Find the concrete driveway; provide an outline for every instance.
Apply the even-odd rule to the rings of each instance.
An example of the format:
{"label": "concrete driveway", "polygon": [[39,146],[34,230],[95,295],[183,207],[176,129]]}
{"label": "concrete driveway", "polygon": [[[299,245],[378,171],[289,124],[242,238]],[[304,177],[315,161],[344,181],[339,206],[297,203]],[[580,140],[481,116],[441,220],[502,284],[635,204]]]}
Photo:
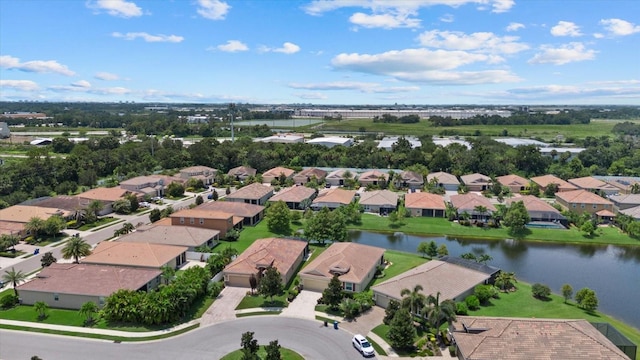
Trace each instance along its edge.
{"label": "concrete driveway", "polygon": [[294,300],[287,307],[282,310],[281,316],[294,317],[315,320],[315,308],[318,300],[323,294],[306,290],[302,290]]}
{"label": "concrete driveway", "polygon": [[244,297],[249,289],[238,287],[225,287],[219,296],[201,318],[201,326],[205,326],[236,319],[235,313],[235,309]]}

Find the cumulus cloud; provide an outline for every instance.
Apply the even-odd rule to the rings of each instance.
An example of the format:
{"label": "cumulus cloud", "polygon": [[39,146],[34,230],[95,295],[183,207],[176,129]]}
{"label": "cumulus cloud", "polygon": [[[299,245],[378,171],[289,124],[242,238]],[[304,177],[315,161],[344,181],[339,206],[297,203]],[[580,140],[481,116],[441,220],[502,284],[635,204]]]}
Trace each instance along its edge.
{"label": "cumulus cloud", "polygon": [[323,13],[333,11],[341,8],[354,7],[359,7],[372,10],[377,13],[411,13],[421,8],[439,5],[449,6],[455,8],[468,4],[472,4],[479,5],[481,10],[488,4],[492,12],[497,13],[507,12],[515,4],[515,0],[414,0],[408,1],[386,0],[314,0],[302,7],[305,12],[310,15],[322,15]]}
{"label": "cumulus cloud", "polygon": [[455,18],[454,17],[452,14],[446,14],[442,16],[438,19],[442,22],[449,23],[453,22]]}
{"label": "cumulus cloud", "polygon": [[91,85],[88,81],[84,80],[80,80],[78,81],[73,83],[70,85],[74,87],[85,88],[90,88],[91,86]]}
{"label": "cumulus cloud", "polygon": [[296,53],[300,51],[300,47],[297,45],[293,43],[289,42],[285,42],[280,48],[272,48],[264,46],[260,47],[259,51],[262,52],[275,52],[287,54],[292,54]]}
{"label": "cumulus cloud", "polygon": [[118,38],[122,38],[126,40],[134,40],[140,38],[147,42],[163,42],[180,43],[185,39],[182,36],[158,34],[156,35],[149,34],[145,32],[130,32],[125,34],[118,32],[114,32],[111,36]]}
{"label": "cumulus cloud", "polygon": [[13,69],[26,72],[45,73],[55,73],[68,76],[72,76],[76,73],[70,70],[69,70],[67,66],[59,63],[53,60],[36,60],[24,62],[21,62],[19,58],[7,55],[2,55],[0,58],[0,67],[8,69]]}
{"label": "cumulus cloud", "polygon": [[142,9],[134,3],[129,1],[123,0],[98,0],[87,2],[87,6],[92,9],[98,12],[104,11],[109,15],[127,18],[134,17],[138,17],[144,14],[143,13]]}
{"label": "cumulus cloud", "polygon": [[547,64],[562,65],[573,62],[591,60],[595,58],[596,50],[588,49],[581,42],[573,42],[571,43],[562,45],[559,47],[553,47],[549,45],[544,45],[540,47],[540,52],[534,55],[528,62],[532,64]]}
{"label": "cumulus cloud", "polygon": [[306,84],[292,83],[288,86],[295,89],[316,90],[334,91],[339,90],[354,90],[366,93],[392,93],[411,92],[420,90],[420,88],[416,86],[396,87],[384,87],[377,83],[361,82],[329,82],[325,83],[314,83]]}
{"label": "cumulus cloud", "polygon": [[119,80],[119,76],[116,74],[114,74],[106,72],[99,72],[94,75],[94,78],[101,80],[108,81],[112,81]]}
{"label": "cumulus cloud", "polygon": [[409,17],[409,14],[393,14],[389,13],[383,14],[366,14],[359,12],[352,14],[349,21],[354,24],[366,28],[382,28],[386,29],[403,28],[416,28],[420,26],[420,19],[413,18]]}
{"label": "cumulus cloud", "polygon": [[226,52],[238,52],[245,51],[249,50],[248,46],[240,41],[238,40],[228,40],[226,44],[222,44],[215,47],[215,49]]}
{"label": "cumulus cloud", "polygon": [[301,99],[310,100],[325,100],[329,98],[324,94],[315,92],[316,93],[296,93],[292,95],[296,96]]}
{"label": "cumulus cloud", "polygon": [[582,36],[579,26],[572,22],[564,21],[559,21],[557,25],[553,26],[550,31],[553,36],[560,37],[568,36],[571,37],[575,37]]}
{"label": "cumulus cloud", "polygon": [[198,0],[197,2],[198,6],[197,13],[203,17],[212,20],[224,20],[231,7],[228,3],[218,0]]}
{"label": "cumulus cloud", "polygon": [[513,22],[512,22],[506,27],[506,31],[511,32],[517,31],[521,29],[525,28],[525,25],[521,23]]}
{"label": "cumulus cloud", "polygon": [[640,25],[636,25],[627,21],[619,19],[611,18],[613,19],[604,19],[599,22],[611,36],[625,36],[640,32]]}
{"label": "cumulus cloud", "polygon": [[427,31],[419,35],[418,39],[421,45],[429,47],[453,50],[473,50],[485,53],[490,53],[513,54],[528,49],[528,45],[518,42],[519,37],[513,36],[507,36],[501,37],[489,32],[479,32],[468,34],[462,32],[433,30]]}
{"label": "cumulus cloud", "polygon": [[33,91],[38,90],[39,86],[35,82],[28,80],[0,80],[0,88],[12,89],[22,91]]}
{"label": "cumulus cloud", "polygon": [[[573,85],[567,85],[549,84],[549,85],[526,87],[510,89],[500,93],[490,93],[484,95],[494,98],[499,98],[523,100],[547,100],[552,99],[556,100],[560,98],[567,99],[582,99],[587,102],[596,98],[602,99],[623,98],[640,98],[640,87],[608,86],[591,86],[587,84]],[[483,96],[481,93],[477,95]]]}

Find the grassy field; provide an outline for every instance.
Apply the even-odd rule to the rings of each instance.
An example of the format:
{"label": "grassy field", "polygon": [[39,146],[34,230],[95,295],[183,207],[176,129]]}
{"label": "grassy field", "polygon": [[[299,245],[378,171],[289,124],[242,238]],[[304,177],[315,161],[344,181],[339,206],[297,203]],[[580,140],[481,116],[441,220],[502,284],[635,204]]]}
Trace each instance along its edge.
{"label": "grassy field", "polygon": [[384,258],[392,264],[388,268],[384,270],[385,276],[381,278],[376,278],[369,286],[373,286],[385,281],[406,271],[427,262],[428,260],[417,255],[393,250],[385,250]]}
{"label": "grassy field", "polygon": [[[304,357],[293,351],[289,349],[285,348],[281,348],[280,351],[282,360],[304,360]],[[242,351],[239,349],[221,358],[221,360],[241,360],[243,357]],[[261,346],[258,352],[259,359],[265,358],[266,354],[266,350],[265,350],[264,346]]]}
{"label": "grassy field", "polygon": [[109,224],[118,220],[120,219],[113,217],[104,217],[99,219],[95,222],[90,224],[85,224],[78,228],[79,231],[86,231],[100,227],[104,225]]}
{"label": "grassy field", "polygon": [[278,296],[274,296],[272,301],[268,298],[263,298],[265,297],[255,294],[257,295],[248,295],[244,297],[240,303],[236,308],[236,310],[256,308],[269,307],[288,307],[287,295],[285,294]]}

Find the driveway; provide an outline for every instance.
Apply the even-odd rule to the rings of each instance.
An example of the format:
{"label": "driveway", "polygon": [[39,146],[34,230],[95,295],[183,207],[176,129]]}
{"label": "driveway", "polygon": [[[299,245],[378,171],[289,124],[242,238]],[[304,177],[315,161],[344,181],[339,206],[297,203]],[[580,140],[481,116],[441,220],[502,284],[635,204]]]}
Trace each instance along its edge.
{"label": "driveway", "polygon": [[238,287],[225,287],[219,296],[201,318],[201,326],[205,326],[236,319],[235,313],[235,309],[244,297],[249,289]]}
{"label": "driveway", "polygon": [[381,324],[383,319],[385,315],[385,309],[375,305],[365,313],[359,316],[355,319],[350,321],[343,321],[340,325],[346,330],[354,334],[362,334],[366,336],[372,329]]}
{"label": "driveway", "polygon": [[314,320],[315,318],[315,308],[318,300],[323,294],[306,290],[302,290],[298,295],[293,302],[292,302],[282,311],[281,316],[294,317],[309,319]]}

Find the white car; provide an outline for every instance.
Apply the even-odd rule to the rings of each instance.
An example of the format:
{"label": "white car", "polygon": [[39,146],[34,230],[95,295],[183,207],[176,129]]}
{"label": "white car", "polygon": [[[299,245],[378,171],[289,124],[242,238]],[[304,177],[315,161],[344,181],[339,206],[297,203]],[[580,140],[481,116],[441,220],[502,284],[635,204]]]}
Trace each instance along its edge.
{"label": "white car", "polygon": [[375,356],[375,353],[373,347],[369,342],[363,335],[358,334],[353,337],[352,342],[353,347],[357,350],[364,356],[366,357]]}

